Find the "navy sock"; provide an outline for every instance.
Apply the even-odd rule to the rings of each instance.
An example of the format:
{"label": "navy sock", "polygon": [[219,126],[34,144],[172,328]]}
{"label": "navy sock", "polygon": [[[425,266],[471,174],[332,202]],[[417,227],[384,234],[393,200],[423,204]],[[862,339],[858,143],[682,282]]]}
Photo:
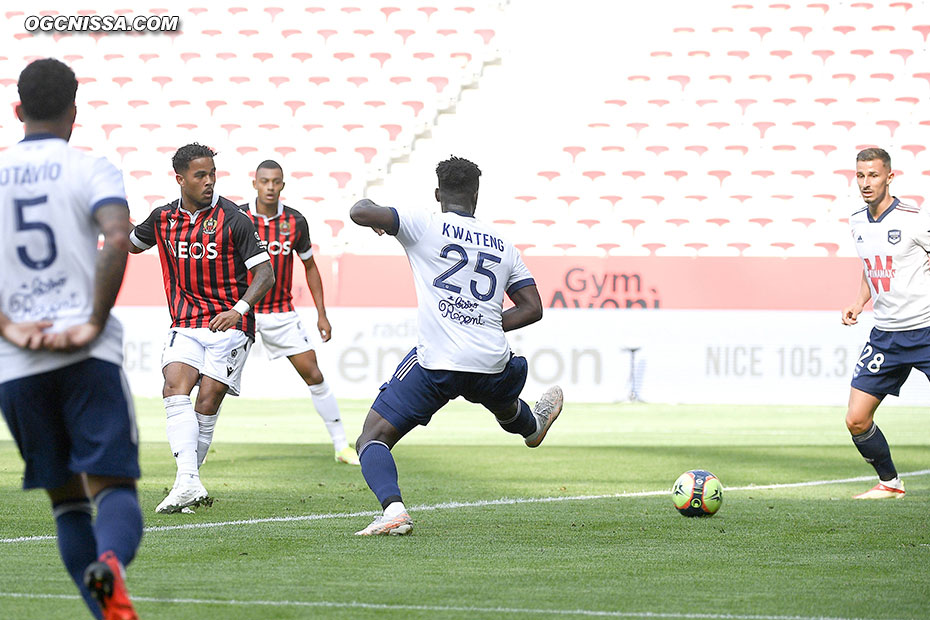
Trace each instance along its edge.
{"label": "navy sock", "polygon": [[105,489],[96,496],[97,514],[94,526],[97,544],[96,548],[98,556],[107,551],[112,551],[124,566],[128,566],[133,559],[143,534],[143,519],[135,488],[128,486],[113,486]]}
{"label": "navy sock", "polygon": [[888,481],[897,477],[897,472],[892,460],[889,446],[878,426],[874,424],[864,433],[852,436],[853,442],[864,459],[873,466],[881,481]]}
{"label": "navy sock", "polygon": [[59,553],[68,572],[78,588],[92,614],[98,619],[102,617],[99,607],[83,583],[83,575],[86,568],[97,559],[96,542],[93,528],[90,501],[85,498],[75,500],[68,500],[54,504],[52,508],[56,524]]}
{"label": "navy sock", "polygon": [[391,452],[385,444],[380,442],[370,442],[363,447],[359,457],[363,476],[384,509],[391,503],[397,501],[402,501],[398,481],[398,472]]}
{"label": "navy sock", "polygon": [[527,403],[521,399],[518,399],[518,410],[515,416],[509,420],[503,421],[498,418],[498,422],[505,431],[527,437],[537,431],[537,423],[531,409]]}

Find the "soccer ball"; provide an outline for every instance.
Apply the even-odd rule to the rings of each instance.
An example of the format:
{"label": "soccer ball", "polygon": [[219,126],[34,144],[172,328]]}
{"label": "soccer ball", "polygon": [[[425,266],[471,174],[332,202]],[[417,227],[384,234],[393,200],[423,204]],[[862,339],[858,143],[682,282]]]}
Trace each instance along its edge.
{"label": "soccer ball", "polygon": [[672,491],[672,498],[675,506],[682,515],[689,517],[711,516],[718,511],[722,503],[722,485],[717,477],[709,471],[701,470],[691,470],[682,474],[675,482]]}

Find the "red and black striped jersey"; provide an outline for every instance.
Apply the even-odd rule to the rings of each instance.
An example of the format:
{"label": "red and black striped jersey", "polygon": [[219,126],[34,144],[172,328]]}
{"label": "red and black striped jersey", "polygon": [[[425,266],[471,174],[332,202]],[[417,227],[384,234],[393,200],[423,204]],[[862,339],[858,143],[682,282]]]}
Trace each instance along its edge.
{"label": "red and black striped jersey", "polygon": [[[179,199],[153,210],[147,219],[133,229],[129,238],[138,248],[145,249],[158,245],[166,294],[173,327],[204,328],[218,314],[230,309],[244,294],[249,284],[249,269],[270,258],[250,219],[232,202],[215,194],[213,205],[192,213],[180,208]],[[255,318],[250,311],[234,327],[254,338]]]}
{"label": "red and black striped jersey", "polygon": [[292,290],[294,267],[294,253],[302,260],[308,260],[312,255],[311,243],[307,221],[300,212],[279,202],[277,214],[271,217],[267,217],[259,213],[254,200],[239,207],[250,216],[261,240],[265,242],[276,276],[275,284],[263,299],[255,306],[254,311],[260,313],[286,312],[293,311]]}

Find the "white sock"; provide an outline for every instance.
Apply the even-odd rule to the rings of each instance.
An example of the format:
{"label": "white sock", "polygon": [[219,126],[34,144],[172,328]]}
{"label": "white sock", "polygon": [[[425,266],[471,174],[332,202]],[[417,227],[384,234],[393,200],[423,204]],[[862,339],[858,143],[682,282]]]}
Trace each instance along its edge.
{"label": "white sock", "polygon": [[332,440],[335,450],[340,451],[348,446],[340,415],[338,403],[328,383],[324,379],[322,383],[309,386],[313,403],[318,413],[323,420]]}
{"label": "white sock", "polygon": [[179,481],[182,476],[190,476],[194,478],[199,478],[197,467],[197,446],[199,427],[190,397],[186,395],[167,396],[163,400],[167,416],[166,428],[169,444],[177,464],[177,477]]}
{"label": "white sock", "polygon": [[894,488],[899,490],[903,488],[903,485],[899,477],[896,477],[890,480],[886,481],[880,480],[880,483],[888,487]]}
{"label": "white sock", "polygon": [[383,513],[384,517],[389,518],[393,518],[397,516],[406,511],[405,505],[401,502],[393,502],[385,508]]}
{"label": "white sock", "polygon": [[195,412],[199,427],[199,432],[197,446],[197,459],[198,469],[204,463],[212,441],[215,427],[219,413],[219,410],[215,415],[208,415]]}

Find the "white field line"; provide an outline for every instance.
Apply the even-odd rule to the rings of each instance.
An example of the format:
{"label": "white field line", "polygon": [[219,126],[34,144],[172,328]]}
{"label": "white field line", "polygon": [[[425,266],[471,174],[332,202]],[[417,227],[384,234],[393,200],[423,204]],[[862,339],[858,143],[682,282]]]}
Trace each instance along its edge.
{"label": "white field line", "polygon": [[[161,598],[132,596],[133,602],[196,605],[275,607],[351,609],[361,609],[385,611],[420,611],[434,613],[449,613],[488,614],[498,617],[502,614],[599,617],[666,620],[868,620],[863,618],[849,618],[818,616],[737,614],[634,612],[606,611],[577,609],[573,610],[491,607],[445,606],[365,603],[352,601],[345,602],[327,601],[275,601],[257,600],[253,601],[180,598]],[[78,595],[13,593],[0,592],[0,598],[68,600],[82,600]]]}
{"label": "white field line", "polygon": [[[495,500],[481,500],[469,502],[448,502],[410,507],[409,511],[413,513],[437,510],[493,506],[575,501],[586,501],[604,499],[647,497],[667,494],[670,490],[659,490],[592,495],[558,496],[530,498],[503,498]],[[282,517],[273,517],[215,522],[191,523],[166,526],[153,526],[145,528],[146,533],[170,531],[253,525],[267,523],[277,523],[298,522],[371,516],[379,514],[373,510],[347,513],[328,513]],[[856,482],[871,481],[875,479],[875,475],[839,479],[825,480],[732,487],[723,487],[726,492],[753,491],[830,485]],[[0,538],[0,543],[11,543],[45,541],[51,541],[57,538],[53,535],[42,535],[10,538]],[[899,477],[910,477],[930,474],[930,469],[899,473]]]}

